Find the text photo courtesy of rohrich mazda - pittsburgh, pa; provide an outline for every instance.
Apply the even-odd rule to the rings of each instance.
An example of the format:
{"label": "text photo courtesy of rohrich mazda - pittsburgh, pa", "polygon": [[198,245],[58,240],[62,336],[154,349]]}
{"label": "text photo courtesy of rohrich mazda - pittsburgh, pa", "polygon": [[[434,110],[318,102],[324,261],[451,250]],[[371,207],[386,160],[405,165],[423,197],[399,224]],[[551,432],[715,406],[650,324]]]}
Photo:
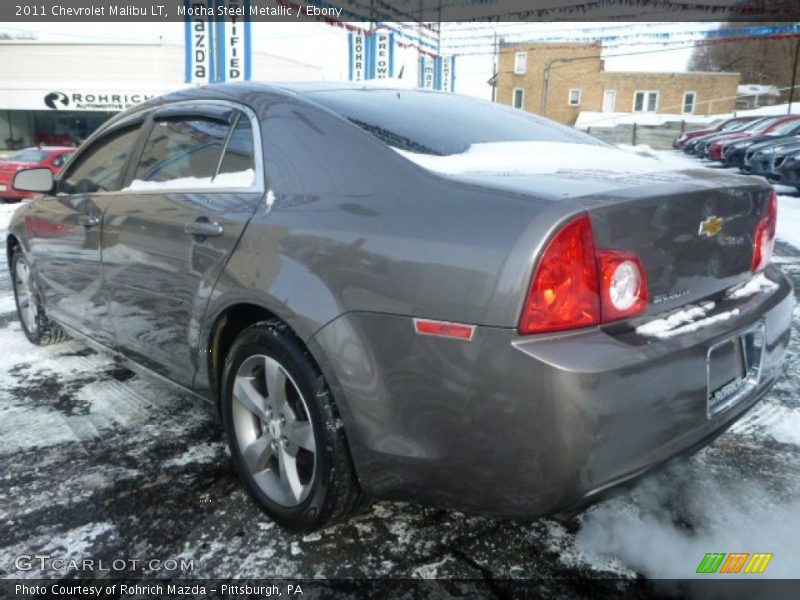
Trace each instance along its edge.
{"label": "text photo courtesy of rohrich mazda - pittsburgh, pa", "polygon": [[0,6],[0,224],[6,253],[0,270],[0,589],[8,598],[477,597],[788,598],[800,593],[800,313],[800,6],[791,1],[481,2],[291,2],[264,0],[46,2]]}

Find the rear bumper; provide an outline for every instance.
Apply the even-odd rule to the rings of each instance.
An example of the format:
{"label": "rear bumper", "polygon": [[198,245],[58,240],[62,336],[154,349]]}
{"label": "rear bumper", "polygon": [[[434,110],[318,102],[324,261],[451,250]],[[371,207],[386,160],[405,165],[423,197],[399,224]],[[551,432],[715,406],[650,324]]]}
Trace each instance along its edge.
{"label": "rear bumper", "polygon": [[[766,272],[779,287],[736,302],[737,316],[669,339],[644,339],[633,331],[614,335],[599,328],[558,336],[521,337],[509,329],[478,327],[472,342],[414,335],[409,317],[359,313],[346,315],[329,324],[312,339],[311,350],[316,355],[340,405],[361,483],[369,493],[382,497],[419,500],[432,504],[507,517],[534,517],[569,509],[582,504],[677,455],[698,448],[725,430],[769,390],[781,373],[783,356],[788,344],[794,298],[789,280],[772,266]],[[707,355],[711,346],[763,321],[766,340],[760,382],[744,399],[714,417],[707,418]]]}

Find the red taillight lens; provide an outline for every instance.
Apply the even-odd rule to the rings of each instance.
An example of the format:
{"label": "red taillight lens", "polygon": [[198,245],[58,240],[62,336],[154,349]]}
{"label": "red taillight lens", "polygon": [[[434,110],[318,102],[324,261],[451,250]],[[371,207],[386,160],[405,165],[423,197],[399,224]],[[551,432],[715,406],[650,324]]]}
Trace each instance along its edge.
{"label": "red taillight lens", "polygon": [[764,269],[770,262],[775,242],[777,218],[777,192],[773,189],[767,202],[766,208],[756,227],[754,238],[754,243],[751,270],[757,272]]}
{"label": "red taillight lens", "polygon": [[599,250],[598,257],[601,285],[601,318],[603,322],[607,322],[622,319],[641,312],[646,307],[648,296],[645,272],[639,257],[633,253],[613,250]]}
{"label": "red taillight lens", "polygon": [[600,308],[597,267],[591,223],[589,215],[583,215],[567,223],[548,244],[537,265],[528,292],[519,325],[519,332],[523,334],[542,333],[595,325],[600,321]]}
{"label": "red taillight lens", "polygon": [[574,219],[561,228],[546,248],[536,266],[524,306],[518,329],[521,334],[545,333],[585,327],[628,317],[645,310],[648,297],[645,271],[639,257],[633,253],[616,250],[596,250],[590,217],[586,214]]}

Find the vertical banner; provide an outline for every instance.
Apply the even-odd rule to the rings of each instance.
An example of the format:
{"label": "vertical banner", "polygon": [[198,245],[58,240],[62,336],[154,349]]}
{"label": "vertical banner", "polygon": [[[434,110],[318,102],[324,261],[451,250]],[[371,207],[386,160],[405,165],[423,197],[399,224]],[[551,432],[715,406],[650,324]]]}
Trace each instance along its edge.
{"label": "vertical banner", "polygon": [[[201,85],[214,82],[216,77],[214,54],[214,24],[208,16],[187,16],[185,22],[185,77],[186,83],[193,83]],[[183,0],[188,14],[190,9],[195,9],[198,14],[202,14],[203,8],[214,11],[215,0]]]}
{"label": "vertical banner", "polygon": [[422,55],[419,59],[419,87],[425,89],[434,89],[434,61],[433,57],[426,55]]}
{"label": "vertical banner", "polygon": [[443,57],[440,60],[440,67],[441,71],[440,78],[440,90],[446,92],[454,92],[455,70],[455,56]]}
{"label": "vertical banner", "polygon": [[365,34],[358,32],[350,32],[348,41],[349,45],[349,81],[365,81],[367,73],[367,40]]}
{"label": "vertical banner", "polygon": [[394,75],[394,34],[390,32],[380,31],[376,31],[372,36],[373,48],[371,66],[371,79],[379,79],[392,78]]}
{"label": "vertical banner", "polygon": [[218,81],[244,81],[250,79],[251,67],[251,41],[249,9],[249,0],[216,0],[221,5],[228,5],[226,13],[232,16],[220,19],[217,25],[217,37],[216,44],[219,54],[219,74]]}

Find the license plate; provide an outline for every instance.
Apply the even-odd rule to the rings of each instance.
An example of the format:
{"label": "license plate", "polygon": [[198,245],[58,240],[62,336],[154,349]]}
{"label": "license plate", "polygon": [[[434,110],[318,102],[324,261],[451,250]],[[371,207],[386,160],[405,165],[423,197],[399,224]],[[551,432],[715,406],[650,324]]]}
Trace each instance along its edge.
{"label": "license plate", "polygon": [[708,383],[707,406],[707,417],[711,418],[738,403],[757,387],[760,377],[764,348],[764,325],[761,323],[755,327],[711,347],[708,353],[707,364]]}
{"label": "license plate", "polygon": [[6,184],[0,184],[0,191],[7,191],[7,187]]}

